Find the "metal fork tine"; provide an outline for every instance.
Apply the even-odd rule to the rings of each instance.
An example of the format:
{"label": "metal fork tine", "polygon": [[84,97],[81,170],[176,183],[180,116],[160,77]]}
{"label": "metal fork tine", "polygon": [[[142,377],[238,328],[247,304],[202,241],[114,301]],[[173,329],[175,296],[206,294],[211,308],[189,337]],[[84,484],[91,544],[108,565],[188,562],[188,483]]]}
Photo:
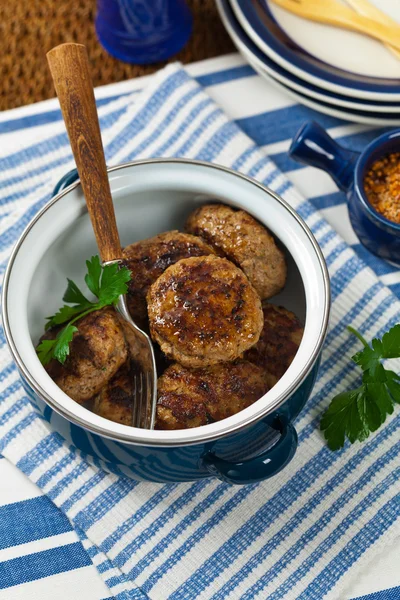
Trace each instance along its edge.
{"label": "metal fork tine", "polygon": [[148,402],[148,393],[147,376],[147,372],[143,372],[143,386],[142,401],[143,399],[142,406],[142,427],[147,428],[147,424]]}
{"label": "metal fork tine", "polygon": [[150,429],[152,425],[152,405],[151,401],[152,397],[152,374],[148,371],[144,372],[142,371],[134,376],[133,389],[132,425],[135,427]]}
{"label": "metal fork tine", "polygon": [[135,374],[136,398],[135,419],[134,426],[136,427],[140,427],[139,419],[140,407],[141,400],[140,389],[140,374]]}
{"label": "metal fork tine", "polygon": [[137,426],[139,427],[143,427],[142,421],[143,419],[143,405],[145,400],[143,390],[144,392],[143,383],[143,370],[142,372],[141,370],[139,379],[140,383],[139,395],[138,410],[138,415]]}
{"label": "metal fork tine", "polygon": [[139,377],[138,401],[137,425],[137,426],[141,428],[142,426],[142,416],[143,396],[143,383],[142,379],[143,375],[141,370]]}
{"label": "metal fork tine", "polygon": [[147,375],[148,379],[149,394],[148,409],[149,418],[148,425],[149,429],[154,429],[155,425],[156,413],[156,406],[157,402],[155,400],[154,405],[152,400],[154,391],[154,377],[152,372],[148,371]]}
{"label": "metal fork tine", "polygon": [[148,388],[147,375],[147,371],[146,371],[144,372],[143,373],[143,395],[142,416],[142,426],[147,429],[148,415]]}
{"label": "metal fork tine", "polygon": [[154,416],[156,399],[157,383],[157,370],[156,366],[153,346],[150,337],[135,324],[130,315],[126,302],[125,296],[121,295],[117,305],[117,309],[122,318],[120,322],[124,325],[124,330],[130,353],[130,357],[133,362],[134,368],[132,375],[134,379],[132,391],[133,400],[132,413],[132,425],[139,428],[152,429],[154,425]]}
{"label": "metal fork tine", "polygon": [[141,427],[142,427],[141,419],[142,409],[143,400],[142,387],[142,373],[141,371],[138,377],[138,389],[137,410],[137,415],[136,426],[140,428]]}
{"label": "metal fork tine", "polygon": [[137,392],[137,375],[135,374],[133,378],[133,390],[132,411],[132,426],[134,427],[136,426],[137,418],[137,405],[138,401]]}
{"label": "metal fork tine", "polygon": [[147,372],[146,370],[146,384],[147,388],[146,393],[147,391],[146,398],[147,402],[146,411],[146,428],[150,429],[151,428],[152,416],[152,407],[151,398],[152,394],[151,379],[151,375],[148,370]]}
{"label": "metal fork tine", "polygon": [[149,429],[153,429],[155,420],[156,406],[153,406],[152,397],[153,399],[153,374],[149,371],[142,371],[134,376],[133,395],[132,423],[134,427]]}
{"label": "metal fork tine", "polygon": [[142,427],[147,428],[147,408],[148,398],[147,383],[146,372],[144,372],[142,378],[143,382],[142,399]]}

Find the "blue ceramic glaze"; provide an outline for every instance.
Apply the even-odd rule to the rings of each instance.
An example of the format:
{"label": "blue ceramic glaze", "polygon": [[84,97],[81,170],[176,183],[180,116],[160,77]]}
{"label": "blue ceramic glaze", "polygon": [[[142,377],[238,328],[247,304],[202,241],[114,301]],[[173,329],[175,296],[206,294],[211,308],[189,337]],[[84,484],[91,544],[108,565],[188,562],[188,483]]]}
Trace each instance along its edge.
{"label": "blue ceramic glaze", "polygon": [[340,189],[346,193],[351,224],[361,243],[372,253],[395,264],[400,266],[400,224],[389,221],[374,209],[367,200],[364,190],[364,179],[367,171],[377,159],[387,154],[400,151],[400,129],[395,130],[385,133],[370,143],[361,154],[342,147],[334,141],[322,127],[313,121],[304,125],[296,135],[290,147],[289,154],[296,161],[325,170],[334,180]]}
{"label": "blue ceramic glaze", "polygon": [[[32,308],[39,301],[49,273],[65,261],[70,271],[71,262],[82,255],[81,243],[86,244],[89,222],[84,210],[84,202],[77,183],[78,175],[75,169],[65,175],[54,190],[55,196],[33,220],[16,245],[4,277],[2,307],[6,337],[21,374],[24,388],[34,407],[73,451],[78,449],[87,461],[108,471],[137,480],[165,483],[198,480],[213,476],[232,484],[245,484],[261,481],[279,473],[293,457],[297,446],[297,436],[293,422],[309,398],[318,372],[321,350],[326,333],[329,313],[329,278],[322,254],[315,240],[295,212],[278,196],[257,182],[223,167],[179,159],[149,159],[109,169],[111,185],[118,181],[118,190],[125,185],[125,193],[116,200],[120,215],[134,215],[129,203],[138,199],[140,194],[152,193],[148,182],[155,178],[165,192],[164,199],[157,199],[157,214],[147,215],[153,221],[159,219],[159,226],[180,222],[176,212],[172,218],[169,213],[179,208],[187,213],[200,192],[213,193],[221,187],[230,202],[246,190],[250,211],[253,201],[260,211],[262,223],[268,205],[268,215],[275,212],[292,232],[302,241],[307,257],[308,272],[298,271],[304,262],[302,254],[295,259],[297,248],[283,228],[281,240],[288,249],[288,292],[305,296],[295,303],[304,316],[305,309],[315,315],[311,323],[306,316],[306,328],[298,359],[301,366],[279,391],[271,390],[271,403],[257,409],[257,403],[243,412],[255,410],[256,418],[238,419],[235,427],[224,427],[224,421],[204,427],[204,436],[200,431],[183,430],[179,432],[147,432],[131,434],[130,428],[92,415],[67,397],[67,408],[57,400],[62,393],[50,380],[50,392],[40,382],[43,372],[36,356],[30,365],[31,339],[37,339],[41,329],[37,327],[37,312],[27,313],[35,333],[28,328],[20,328],[18,300]],[[43,253],[39,266],[29,266],[31,242],[36,239],[32,231],[49,232],[48,225],[58,219],[61,236],[53,231],[48,251]],[[14,267],[21,259],[36,275],[29,289],[22,287],[20,277],[14,278]],[[65,244],[65,217],[70,219],[68,240]],[[174,175],[173,192],[166,186],[171,184],[171,171]],[[184,184],[185,198],[176,182]],[[140,181],[146,181],[146,192],[140,188]],[[165,211],[165,200],[170,201],[170,209]],[[214,435],[210,435],[209,427],[216,429]],[[267,205],[260,209],[259,200]],[[193,176],[197,185],[191,188]],[[247,208],[244,202],[237,205]]]}
{"label": "blue ceramic glaze", "polygon": [[[178,481],[192,481],[212,476],[231,484],[249,484],[264,480],[277,474],[288,464],[295,454],[298,442],[297,435],[293,422],[304,406],[311,393],[317,376],[320,360],[320,355],[313,368],[300,386],[277,411],[270,414],[264,419],[245,429],[216,441],[182,447],[170,448],[138,446],[106,439],[69,422],[50,408],[33,389],[21,373],[23,385],[35,408],[68,443],[85,454],[89,462],[99,461],[103,469],[138,480],[166,483]],[[56,195],[79,179],[78,171],[74,169],[64,175],[54,188],[53,195]]]}
{"label": "blue ceramic glaze", "polygon": [[52,196],[55,196],[63,190],[68,187],[74,183],[79,179],[79,175],[77,169],[75,168],[65,174],[57,183],[53,189]]}
{"label": "blue ceramic glaze", "polygon": [[90,463],[100,465],[104,470],[138,480],[166,483],[181,481],[192,481],[212,476],[231,484],[248,484],[264,480],[277,474],[288,464],[295,454],[297,443],[297,436],[293,421],[302,409],[310,395],[317,376],[320,360],[318,359],[314,366],[295,393],[275,412],[270,414],[264,419],[238,432],[212,442],[176,447],[149,447],[118,442],[94,434],[68,421],[50,408],[30,386],[21,372],[23,386],[36,410],[49,422],[53,430],[60,434],[68,444],[82,452]]}
{"label": "blue ceramic glaze", "polygon": [[96,32],[102,46],[113,56],[123,61],[139,64],[147,64],[165,60],[176,53],[185,45],[192,31],[192,15],[184,0],[97,0],[97,13],[95,21]]}

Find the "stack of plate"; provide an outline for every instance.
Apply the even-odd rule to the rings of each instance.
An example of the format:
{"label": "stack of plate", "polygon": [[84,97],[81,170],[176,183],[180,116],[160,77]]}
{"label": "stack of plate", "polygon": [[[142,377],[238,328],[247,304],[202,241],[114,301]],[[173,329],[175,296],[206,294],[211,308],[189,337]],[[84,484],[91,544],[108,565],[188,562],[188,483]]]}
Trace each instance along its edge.
{"label": "stack of plate", "polygon": [[[223,23],[237,48],[258,73],[267,78],[300,102],[319,111],[347,120],[375,125],[400,125],[400,58],[396,58],[383,44],[366,36],[350,31],[305,20],[282,9],[269,0],[216,0]],[[395,3],[391,0],[374,0],[374,4],[400,22],[400,3]]]}

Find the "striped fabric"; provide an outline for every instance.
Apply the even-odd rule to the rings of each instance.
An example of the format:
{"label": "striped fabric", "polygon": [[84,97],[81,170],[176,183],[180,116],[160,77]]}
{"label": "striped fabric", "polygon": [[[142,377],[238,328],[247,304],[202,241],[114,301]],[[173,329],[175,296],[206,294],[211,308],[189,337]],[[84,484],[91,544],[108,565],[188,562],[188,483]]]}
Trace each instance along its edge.
{"label": "striped fabric", "polygon": [[[100,117],[108,165],[150,156],[182,156],[221,163],[253,176],[281,194],[307,222],[317,238],[326,257],[332,281],[332,320],[322,360],[321,372],[312,397],[296,423],[300,445],[294,461],[277,477],[265,483],[236,488],[212,480],[168,485],[138,483],[110,475],[89,464],[72,448],[67,446],[31,408],[1,334],[0,452],[30,478],[59,509],[52,525],[52,504],[45,498],[36,499],[29,510],[6,505],[3,522],[16,522],[19,509],[59,535],[66,535],[72,526],[81,541],[59,546],[64,549],[57,555],[51,551],[30,562],[47,576],[60,571],[57,561],[85,567],[90,557],[114,598],[190,600],[194,598],[295,599],[343,599],[347,585],[399,534],[400,499],[399,488],[399,417],[394,414],[366,443],[347,446],[339,453],[329,452],[317,428],[320,416],[333,394],[355,383],[357,375],[348,359],[359,345],[345,333],[347,323],[355,326],[369,339],[399,321],[399,272],[364,252],[356,242],[352,249],[329,223],[342,222],[343,197],[313,172],[313,198],[305,200],[296,188],[303,188],[308,169],[299,169],[286,158],[287,140],[312,111],[284,102],[261,114],[236,113],[238,102],[233,93],[236,82],[255,76],[247,66],[241,66],[193,79],[179,66],[170,66],[152,79],[144,92],[126,94],[102,102]],[[58,111],[41,112],[42,134],[37,138],[29,133],[37,123],[24,116],[20,124],[0,124],[11,145],[0,151],[0,267],[2,275],[13,243],[34,214],[49,199],[55,181],[73,165],[67,138]],[[21,571],[30,574],[28,561],[15,554],[14,563],[0,566],[0,591],[22,583]],[[351,133],[351,141],[360,146],[377,133],[327,117],[317,117],[325,125],[336,129],[336,137]],[[26,517],[22,526],[5,532],[3,544],[29,543],[34,537]],[[206,85],[216,100],[229,80],[233,96],[223,104],[234,120],[230,120],[201,86]],[[25,143],[12,134],[12,128],[24,127]],[[246,86],[241,83],[241,102],[246,102]],[[271,92],[269,108],[278,97]],[[262,108],[262,95],[253,109]],[[352,233],[342,230],[350,243]],[[281,172],[291,170],[290,180]]]}

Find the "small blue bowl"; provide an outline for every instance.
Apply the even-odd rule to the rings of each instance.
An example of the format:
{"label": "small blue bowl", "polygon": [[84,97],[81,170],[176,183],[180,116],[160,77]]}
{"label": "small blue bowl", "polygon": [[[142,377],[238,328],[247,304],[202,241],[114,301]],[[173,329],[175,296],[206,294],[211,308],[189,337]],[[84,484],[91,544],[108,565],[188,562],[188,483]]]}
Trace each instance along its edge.
{"label": "small blue bowl", "polygon": [[400,151],[400,129],[393,130],[382,135],[374,140],[360,153],[345,148],[336,143],[320,125],[314,122],[305,124],[296,135],[290,147],[289,154],[293,159],[304,164],[314,166],[327,172],[339,187],[347,195],[349,215],[352,226],[361,243],[372,253],[396,265],[400,265],[400,225],[387,219],[374,209],[367,199],[364,188],[364,181],[366,173],[376,160],[387,154]]}

